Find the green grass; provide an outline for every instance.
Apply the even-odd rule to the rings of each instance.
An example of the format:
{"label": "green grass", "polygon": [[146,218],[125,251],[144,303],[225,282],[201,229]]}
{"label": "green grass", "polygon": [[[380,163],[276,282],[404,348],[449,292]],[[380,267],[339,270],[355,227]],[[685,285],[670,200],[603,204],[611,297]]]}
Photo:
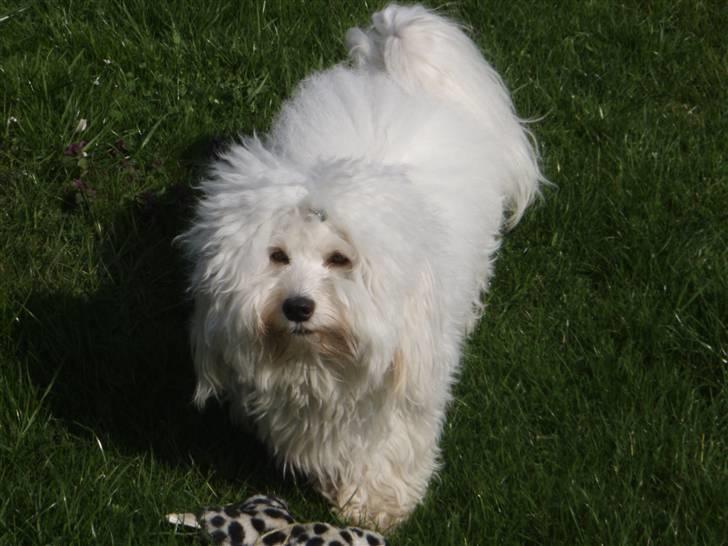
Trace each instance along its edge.
{"label": "green grass", "polygon": [[[728,12],[720,2],[660,1],[619,5],[609,2],[511,3],[470,0],[448,4],[444,11],[468,23],[482,49],[508,82],[521,116],[541,119],[532,126],[541,146],[545,173],[556,185],[505,240],[482,325],[466,347],[465,366],[444,436],[445,466],[413,518],[392,537],[392,545],[721,544],[728,540],[728,159],[728,54],[725,45]],[[254,440],[229,425],[218,407],[199,415],[190,405],[193,377],[184,328],[190,309],[184,291],[184,264],[170,242],[190,218],[191,190],[211,139],[264,129],[300,77],[343,58],[343,30],[365,22],[375,5],[284,0],[264,2],[0,1],[0,544],[190,544],[162,522],[163,513],[241,499],[254,492],[270,491],[286,497],[302,519],[330,518],[326,505],[302,480],[283,479]],[[87,157],[63,154],[69,145],[83,140]]]}

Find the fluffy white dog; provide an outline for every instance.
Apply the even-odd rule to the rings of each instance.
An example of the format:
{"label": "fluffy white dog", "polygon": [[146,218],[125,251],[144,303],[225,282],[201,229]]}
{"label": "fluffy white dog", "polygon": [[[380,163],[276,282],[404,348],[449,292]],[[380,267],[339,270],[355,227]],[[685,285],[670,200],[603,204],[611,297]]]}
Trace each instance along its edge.
{"label": "fluffy white dog", "polygon": [[193,226],[181,239],[195,265],[190,284],[196,303],[191,334],[198,382],[194,400],[201,405],[211,396],[228,398],[235,415],[249,422],[283,467],[303,472],[347,519],[387,528],[406,518],[423,497],[438,462],[438,441],[458,370],[463,340],[473,327],[481,311],[480,295],[487,287],[503,228],[515,224],[538,190],[540,175],[535,151],[500,78],[457,24],[420,6],[389,6],[373,16],[370,30],[351,29],[345,37],[352,61],[309,76],[283,107],[266,139],[252,137],[230,147],[211,168]]}

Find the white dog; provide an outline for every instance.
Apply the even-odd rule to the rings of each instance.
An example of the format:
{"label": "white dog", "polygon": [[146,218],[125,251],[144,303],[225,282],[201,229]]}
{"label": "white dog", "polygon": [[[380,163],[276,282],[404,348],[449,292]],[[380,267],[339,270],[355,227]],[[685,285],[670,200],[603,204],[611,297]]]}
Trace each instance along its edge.
{"label": "white dog", "polygon": [[193,226],[181,239],[195,266],[190,285],[196,303],[191,334],[198,382],[194,401],[201,405],[211,396],[228,398],[235,414],[249,422],[283,467],[305,473],[346,519],[387,528],[405,519],[423,497],[438,462],[438,442],[459,365],[462,344],[481,312],[480,295],[487,287],[503,228],[516,223],[538,190],[541,178],[536,153],[499,76],[456,24],[420,6],[390,6],[374,15],[370,30],[351,29],[345,36],[353,66],[342,64],[308,77],[283,107],[266,139],[249,138],[224,152],[201,187],[203,194]]}

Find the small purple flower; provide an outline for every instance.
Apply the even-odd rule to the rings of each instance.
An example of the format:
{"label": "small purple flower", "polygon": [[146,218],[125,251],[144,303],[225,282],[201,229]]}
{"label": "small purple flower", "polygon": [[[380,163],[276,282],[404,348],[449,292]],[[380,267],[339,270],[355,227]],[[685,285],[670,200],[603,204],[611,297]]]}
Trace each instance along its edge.
{"label": "small purple flower", "polygon": [[115,141],[110,147],[108,151],[112,157],[121,156],[123,162],[124,161],[128,160],[127,149],[124,140],[120,138]]}
{"label": "small purple flower", "polygon": [[84,149],[88,142],[82,140],[81,141],[74,143],[69,144],[64,150],[64,155],[67,156],[74,157],[82,154]]}
{"label": "small purple flower", "polygon": [[86,182],[79,178],[77,178],[72,181],[72,185],[74,189],[88,198],[92,198],[96,196],[96,191],[87,184]]}

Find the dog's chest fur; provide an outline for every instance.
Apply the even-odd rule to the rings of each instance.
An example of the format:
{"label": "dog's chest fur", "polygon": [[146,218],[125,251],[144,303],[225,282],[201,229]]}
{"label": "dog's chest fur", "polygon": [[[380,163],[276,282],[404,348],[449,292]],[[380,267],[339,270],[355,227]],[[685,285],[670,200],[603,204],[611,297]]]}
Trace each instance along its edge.
{"label": "dog's chest fur", "polygon": [[275,456],[284,464],[306,471],[311,467],[332,461],[349,459],[352,453],[361,452],[371,437],[373,430],[380,429],[378,435],[385,438],[391,413],[381,410],[392,402],[386,393],[391,392],[386,383],[374,389],[361,370],[348,370],[348,378],[343,378],[340,370],[331,370],[320,362],[298,362],[288,362],[288,369],[273,369],[259,372],[255,378],[255,388],[242,387],[241,399],[246,401],[242,408],[243,415],[252,417],[258,434],[265,443],[272,447]]}

